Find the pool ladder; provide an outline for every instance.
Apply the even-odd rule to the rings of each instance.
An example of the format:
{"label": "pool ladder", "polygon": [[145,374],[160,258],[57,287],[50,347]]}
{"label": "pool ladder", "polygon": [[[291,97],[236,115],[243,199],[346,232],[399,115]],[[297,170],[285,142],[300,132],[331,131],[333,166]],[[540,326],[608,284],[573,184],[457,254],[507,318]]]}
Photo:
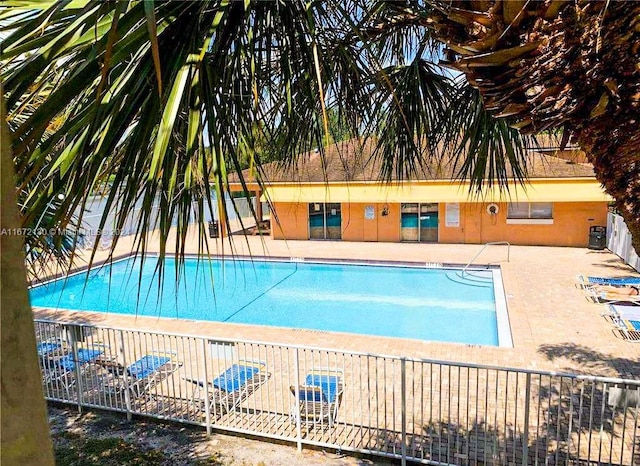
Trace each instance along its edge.
{"label": "pool ladder", "polygon": [[461,278],[464,278],[465,273],[469,273],[466,271],[488,246],[497,245],[507,245],[507,262],[511,261],[510,260],[510,243],[507,241],[500,241],[496,242],[491,242],[485,243],[481,249],[464,267],[461,272]]}
{"label": "pool ladder", "polygon": [[469,270],[474,262],[488,246],[497,245],[504,245],[508,246],[507,253],[507,263],[510,259],[510,243],[506,241],[500,241],[498,242],[491,242],[485,243],[479,252],[464,266],[462,270],[453,274],[456,277],[447,276],[449,279],[457,283],[481,287],[492,287],[493,275],[488,269],[488,265],[484,271],[476,268]]}

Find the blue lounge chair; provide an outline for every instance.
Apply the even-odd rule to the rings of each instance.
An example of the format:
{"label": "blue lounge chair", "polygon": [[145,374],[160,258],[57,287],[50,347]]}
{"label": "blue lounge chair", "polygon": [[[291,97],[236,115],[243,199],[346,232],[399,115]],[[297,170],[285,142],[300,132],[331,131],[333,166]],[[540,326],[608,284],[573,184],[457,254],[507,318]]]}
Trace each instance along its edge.
{"label": "blue lounge chair", "polygon": [[624,318],[620,318],[614,319],[614,323],[617,327],[621,334],[624,339],[630,342],[640,343],[640,319],[636,320],[634,319]]}
{"label": "blue lounge chair", "polygon": [[76,352],[77,356],[77,360],[72,351],[57,359],[51,359],[45,368],[45,383],[49,383],[54,384],[59,383],[69,393],[70,388],[76,383],[76,367],[78,368],[78,372],[82,373],[88,366],[102,358],[108,359],[108,346],[100,344],[93,344],[93,345],[78,348]]}
{"label": "blue lounge chair", "polygon": [[47,368],[50,364],[50,361],[56,356],[60,357],[66,355],[67,353],[66,349],[64,348],[61,340],[48,340],[46,341],[38,342],[36,347],[38,356],[42,366]]}
{"label": "blue lounge chair", "polygon": [[43,357],[47,356],[53,353],[62,348],[61,342],[57,341],[45,341],[37,343],[37,352],[38,356]]}
{"label": "blue lounge chair", "polygon": [[579,275],[576,277],[581,286],[585,287],[589,287],[595,285],[623,286],[627,286],[634,285],[632,286],[640,285],[640,277],[630,277],[612,278],[589,276]]}
{"label": "blue lounge chair", "polygon": [[616,328],[622,338],[631,342],[640,342],[640,306],[634,305],[625,305],[607,304],[608,311],[602,315],[609,318]]}
{"label": "blue lounge chair", "polygon": [[42,373],[43,379],[46,382],[48,378],[48,372],[54,365],[55,359],[66,355],[67,353],[66,349],[65,349],[61,340],[48,340],[46,341],[38,342],[36,347],[37,351],[38,359]]}
{"label": "blue lounge chair", "polygon": [[[217,417],[229,412],[234,409],[239,405],[263,384],[267,381],[271,374],[266,371],[266,364],[262,362],[247,361],[241,360],[238,364],[233,364],[211,382],[208,382],[209,407],[210,413]],[[201,381],[188,378],[185,378],[186,381],[195,384],[193,400],[204,400],[204,395],[205,383]]]}
{"label": "blue lounge chair", "polygon": [[148,354],[126,367],[116,362],[102,361],[98,363],[116,378],[116,391],[121,392],[128,389],[133,398],[141,398],[153,387],[167,378],[181,367],[183,363],[176,359],[177,355],[175,352],[155,352]]}
{"label": "blue lounge chair", "polygon": [[73,353],[69,353],[62,357],[53,361],[50,368],[54,371],[59,371],[61,377],[67,374],[74,374],[76,367],[76,363],[81,367],[93,362],[99,358],[104,354],[104,349],[92,347],[88,348],[79,348],[77,351],[77,361],[74,357]]}
{"label": "blue lounge chair", "polygon": [[342,372],[334,369],[323,369],[307,374],[304,385],[299,387],[291,386],[290,390],[293,395],[298,401],[293,408],[291,413],[293,422],[296,422],[299,414],[301,422],[316,424],[322,424],[327,423],[328,427],[332,427],[336,420],[343,393],[342,376]]}

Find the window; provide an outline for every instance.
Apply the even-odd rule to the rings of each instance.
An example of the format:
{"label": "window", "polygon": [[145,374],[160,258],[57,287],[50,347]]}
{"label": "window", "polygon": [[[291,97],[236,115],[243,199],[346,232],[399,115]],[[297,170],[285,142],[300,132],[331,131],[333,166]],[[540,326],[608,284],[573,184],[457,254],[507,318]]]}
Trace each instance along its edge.
{"label": "window", "polygon": [[522,202],[518,203],[508,203],[507,223],[534,223],[549,224],[553,223],[553,203],[531,203]]}

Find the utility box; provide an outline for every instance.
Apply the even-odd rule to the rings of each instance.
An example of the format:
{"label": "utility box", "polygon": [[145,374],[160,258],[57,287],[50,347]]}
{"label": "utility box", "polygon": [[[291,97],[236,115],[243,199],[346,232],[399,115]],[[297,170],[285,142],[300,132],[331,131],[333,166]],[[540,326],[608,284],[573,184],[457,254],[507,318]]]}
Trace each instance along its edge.
{"label": "utility box", "polygon": [[606,248],[606,226],[593,226],[590,227],[588,247],[589,249],[598,250],[602,250]]}
{"label": "utility box", "polygon": [[218,238],[219,236],[219,224],[217,220],[213,220],[209,222],[209,234],[210,238]]}

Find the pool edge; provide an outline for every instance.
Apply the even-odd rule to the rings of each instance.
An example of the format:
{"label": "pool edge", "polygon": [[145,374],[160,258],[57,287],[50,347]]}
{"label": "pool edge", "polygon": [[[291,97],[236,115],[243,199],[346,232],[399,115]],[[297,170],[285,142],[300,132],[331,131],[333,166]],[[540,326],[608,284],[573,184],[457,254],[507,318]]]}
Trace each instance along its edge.
{"label": "pool edge", "polygon": [[494,292],[494,297],[496,309],[496,316],[498,336],[498,347],[503,348],[513,348],[513,341],[511,333],[511,327],[508,312],[506,297],[500,269],[492,269],[493,278]]}

